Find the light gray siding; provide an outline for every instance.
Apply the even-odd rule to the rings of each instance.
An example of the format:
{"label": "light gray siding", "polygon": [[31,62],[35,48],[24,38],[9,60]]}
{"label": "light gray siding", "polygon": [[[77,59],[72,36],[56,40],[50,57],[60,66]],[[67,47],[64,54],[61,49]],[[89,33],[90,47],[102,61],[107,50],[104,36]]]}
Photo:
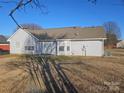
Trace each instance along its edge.
{"label": "light gray siding", "polygon": [[[71,55],[71,41],[69,40],[58,40],[57,43],[57,55]],[[64,51],[60,50],[60,47],[64,47]],[[68,48],[69,48],[69,49],[68,50]]]}
{"label": "light gray siding", "polygon": [[71,41],[71,51],[72,55],[76,55],[89,56],[103,56],[104,54],[104,41]]}
{"label": "light gray siding", "polygon": [[[10,41],[10,53],[13,54],[36,54],[36,39],[34,38],[26,32],[20,29],[19,30],[15,32],[15,33],[11,38],[9,41]],[[25,46],[34,46],[34,50],[29,50],[31,51],[25,50]]]}
{"label": "light gray siding", "polygon": [[82,45],[83,47],[82,42],[83,41],[71,41],[71,54],[74,55],[82,55],[82,51],[81,53],[82,50]]}
{"label": "light gray siding", "polygon": [[[100,42],[100,40],[96,41],[85,41],[81,40],[83,41],[80,41],[76,40],[78,41],[64,40],[58,40],[56,44],[56,42],[42,42],[42,51],[44,51],[40,54],[50,54],[59,55],[63,55],[72,56],[70,55],[75,56],[103,56],[104,54],[104,41],[101,40]],[[62,49],[64,50],[60,50],[60,47],[64,48]]]}

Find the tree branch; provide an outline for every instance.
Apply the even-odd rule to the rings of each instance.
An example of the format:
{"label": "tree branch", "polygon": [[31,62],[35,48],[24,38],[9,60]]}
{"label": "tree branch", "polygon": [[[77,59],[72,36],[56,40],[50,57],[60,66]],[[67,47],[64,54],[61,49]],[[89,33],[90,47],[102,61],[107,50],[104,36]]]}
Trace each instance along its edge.
{"label": "tree branch", "polygon": [[24,7],[28,4],[32,2],[32,0],[28,0],[28,1],[24,3],[23,4],[24,0],[20,0],[16,7],[12,9],[10,13],[9,14],[9,15],[19,28],[22,28],[16,20],[13,15],[15,11],[16,12],[19,8]]}

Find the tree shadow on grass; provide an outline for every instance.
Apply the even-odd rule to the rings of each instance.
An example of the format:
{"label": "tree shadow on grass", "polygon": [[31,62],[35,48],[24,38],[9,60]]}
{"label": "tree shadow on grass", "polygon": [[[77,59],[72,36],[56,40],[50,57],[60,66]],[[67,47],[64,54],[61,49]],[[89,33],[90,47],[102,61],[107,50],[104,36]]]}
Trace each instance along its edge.
{"label": "tree shadow on grass", "polygon": [[[55,62],[50,62],[49,57],[45,56],[32,55],[28,56],[30,55],[26,56],[25,56],[19,59],[14,62],[8,63],[7,66],[10,70],[13,70],[20,69],[27,73],[28,74],[27,76],[23,76],[19,81],[14,82],[10,89],[15,93],[19,91],[19,89],[24,90],[26,90],[22,92],[27,93],[78,93],[78,92],[74,86],[64,72],[61,68],[61,66]],[[33,81],[33,83],[26,85],[27,82],[30,82]],[[23,89],[24,87],[25,85],[25,89]]]}
{"label": "tree shadow on grass", "polygon": [[78,92],[74,86],[64,72],[59,65],[58,66],[55,62],[51,62],[49,59],[49,57],[45,56],[33,56],[31,57],[32,61],[37,63],[39,68],[38,69],[40,72],[41,77],[44,84],[46,88],[46,93],[78,93]]}

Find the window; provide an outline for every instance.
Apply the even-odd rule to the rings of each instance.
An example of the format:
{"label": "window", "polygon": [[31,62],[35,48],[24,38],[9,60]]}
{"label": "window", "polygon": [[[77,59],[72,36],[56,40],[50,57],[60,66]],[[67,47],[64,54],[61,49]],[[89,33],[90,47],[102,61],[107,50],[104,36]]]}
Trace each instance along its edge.
{"label": "window", "polygon": [[64,51],[64,46],[59,46],[59,51]]}
{"label": "window", "polygon": [[25,50],[34,50],[34,46],[25,46]]}
{"label": "window", "polygon": [[67,47],[67,51],[70,51],[70,47],[68,45]]}

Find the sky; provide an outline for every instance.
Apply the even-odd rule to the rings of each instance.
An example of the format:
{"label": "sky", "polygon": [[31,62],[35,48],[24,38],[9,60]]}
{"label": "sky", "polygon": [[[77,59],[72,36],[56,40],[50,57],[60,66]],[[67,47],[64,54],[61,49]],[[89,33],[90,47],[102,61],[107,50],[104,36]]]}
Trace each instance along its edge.
{"label": "sky", "polygon": [[[25,10],[26,11],[21,10],[17,11],[14,15],[14,16],[19,23],[19,24],[32,23],[37,24],[43,28],[52,28],[65,27],[78,26],[83,27],[98,26],[102,26],[105,22],[112,21],[117,23],[120,28],[121,32],[121,39],[124,39],[124,3],[120,2],[123,0],[97,0],[97,1],[96,5],[95,5],[91,3],[87,1],[89,0],[40,0],[43,2],[40,2],[46,6],[46,7],[41,10],[45,11],[45,13],[44,13],[40,10],[35,8],[35,9],[30,8],[32,7],[27,6]],[[17,26],[16,25],[13,21],[8,15],[10,10],[14,7],[14,4],[8,4],[10,5],[4,4],[0,9],[0,25],[1,29],[0,30],[0,34],[2,34],[8,36],[12,35],[12,34]]]}

